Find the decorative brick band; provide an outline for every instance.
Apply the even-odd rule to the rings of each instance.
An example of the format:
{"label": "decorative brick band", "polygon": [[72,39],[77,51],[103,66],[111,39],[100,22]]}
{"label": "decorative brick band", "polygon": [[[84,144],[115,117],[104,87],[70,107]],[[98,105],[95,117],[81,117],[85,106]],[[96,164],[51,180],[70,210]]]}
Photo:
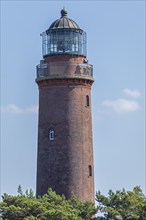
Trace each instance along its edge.
{"label": "decorative brick band", "polygon": [[93,83],[93,81],[86,79],[87,80],[83,79],[52,79],[46,80],[48,79],[44,80],[45,79],[37,81],[37,83],[39,87],[52,86],[78,86],[80,85],[88,87],[91,89],[91,87]]}

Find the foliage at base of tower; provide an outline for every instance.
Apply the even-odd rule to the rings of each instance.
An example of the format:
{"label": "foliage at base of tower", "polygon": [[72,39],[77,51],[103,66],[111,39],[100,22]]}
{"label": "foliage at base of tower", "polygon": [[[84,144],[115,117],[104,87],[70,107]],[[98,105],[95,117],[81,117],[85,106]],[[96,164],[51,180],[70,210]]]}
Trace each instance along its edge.
{"label": "foliage at base of tower", "polygon": [[125,189],[124,189],[120,191],[116,191],[115,193],[111,190],[110,189],[107,197],[101,194],[101,193],[99,190],[96,194],[96,200],[98,203],[97,209],[102,213],[103,213],[104,217],[99,217],[96,219],[103,220],[146,220],[146,198],[142,192],[141,188],[137,186],[137,187],[134,188],[133,191],[127,191],[126,193]]}
{"label": "foliage at base of tower", "polygon": [[18,196],[12,196],[5,194],[2,197],[3,200],[0,204],[0,220],[94,220],[146,220],[146,198],[139,187],[135,187],[132,191],[127,191],[123,190],[114,192],[110,190],[107,196],[102,195],[99,190],[96,194],[96,199],[98,203],[96,209],[93,203],[87,202],[83,202],[78,200],[73,194],[69,200],[66,200],[64,196],[56,195],[56,193],[49,189],[47,194],[40,198],[36,198],[33,194],[32,190],[28,191],[24,194],[20,186],[18,188]]}
{"label": "foliage at base of tower", "polygon": [[90,220],[92,217],[96,212],[95,208],[93,203],[87,202],[83,202],[79,201],[73,194],[70,200],[66,200],[64,196],[60,196],[58,195],[50,189],[47,194],[40,198],[36,198],[33,194],[32,191],[28,192],[28,190],[24,195],[21,189],[21,187],[20,186],[18,190],[19,194],[18,196],[12,196],[5,194],[2,196],[3,202],[0,203],[0,215],[1,215],[0,219],[5,220]]}

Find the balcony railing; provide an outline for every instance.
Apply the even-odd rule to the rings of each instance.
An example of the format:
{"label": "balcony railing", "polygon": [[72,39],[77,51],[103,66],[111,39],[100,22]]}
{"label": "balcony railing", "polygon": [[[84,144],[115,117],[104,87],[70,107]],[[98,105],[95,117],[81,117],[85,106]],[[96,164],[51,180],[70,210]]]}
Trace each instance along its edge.
{"label": "balcony railing", "polygon": [[61,78],[87,78],[93,81],[93,66],[87,63],[77,64],[76,64],[72,62],[51,62],[53,63],[45,64],[41,64],[37,65],[36,69],[37,75],[37,79],[35,80],[42,80],[48,78],[46,79]]}

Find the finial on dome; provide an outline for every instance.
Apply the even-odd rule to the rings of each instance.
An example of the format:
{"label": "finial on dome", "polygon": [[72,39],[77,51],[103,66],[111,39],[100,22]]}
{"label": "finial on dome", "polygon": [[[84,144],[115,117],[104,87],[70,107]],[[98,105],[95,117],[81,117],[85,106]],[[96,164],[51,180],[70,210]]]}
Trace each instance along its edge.
{"label": "finial on dome", "polygon": [[61,17],[67,16],[67,10],[66,12],[65,7],[63,7],[63,9],[61,11]]}

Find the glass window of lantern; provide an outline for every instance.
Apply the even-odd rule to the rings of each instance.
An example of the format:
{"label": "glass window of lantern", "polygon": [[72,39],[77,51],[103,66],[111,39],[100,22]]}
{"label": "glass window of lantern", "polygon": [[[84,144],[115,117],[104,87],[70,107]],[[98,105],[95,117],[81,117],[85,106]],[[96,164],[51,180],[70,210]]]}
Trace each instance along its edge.
{"label": "glass window of lantern", "polygon": [[43,51],[43,56],[51,54],[60,54],[64,53],[69,54],[77,54],[86,55],[86,33],[81,30],[76,30],[72,29],[70,30],[60,29],[58,30],[52,30],[47,33],[46,32],[42,34],[43,38],[43,43],[42,47]]}

